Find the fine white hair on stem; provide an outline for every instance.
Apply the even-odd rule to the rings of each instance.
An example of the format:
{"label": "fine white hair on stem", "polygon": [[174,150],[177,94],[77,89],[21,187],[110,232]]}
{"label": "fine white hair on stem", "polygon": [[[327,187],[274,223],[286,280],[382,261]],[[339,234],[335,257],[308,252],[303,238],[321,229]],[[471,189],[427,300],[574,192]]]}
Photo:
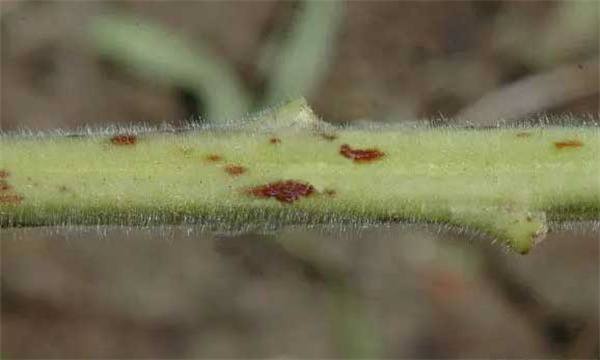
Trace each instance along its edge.
{"label": "fine white hair on stem", "polygon": [[[490,129],[440,128],[417,124],[334,127],[315,116],[301,98],[249,121],[228,124],[191,126],[178,129],[143,125],[114,126],[97,129],[87,127],[75,134],[66,132],[6,134],[0,137],[2,192],[0,196],[0,226],[91,225],[157,226],[168,225],[196,226],[219,231],[235,231],[239,229],[269,230],[287,226],[363,226],[388,222],[414,222],[442,224],[481,232],[498,239],[520,253],[525,253],[546,234],[547,221],[598,220],[598,128],[590,126],[556,126],[550,116],[531,120],[529,124]],[[573,121],[568,117],[558,121]]]}

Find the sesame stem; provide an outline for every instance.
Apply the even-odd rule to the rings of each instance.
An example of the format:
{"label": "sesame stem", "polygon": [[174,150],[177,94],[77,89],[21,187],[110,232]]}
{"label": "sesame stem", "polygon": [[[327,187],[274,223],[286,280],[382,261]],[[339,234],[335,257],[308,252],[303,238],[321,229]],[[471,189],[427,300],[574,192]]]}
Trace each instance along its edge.
{"label": "sesame stem", "polygon": [[301,99],[240,125],[196,129],[180,132],[152,131],[134,128],[76,136],[44,135],[0,135],[0,226],[5,227],[55,225],[90,225],[109,224],[135,226],[175,224],[200,224],[214,230],[265,228],[286,225],[360,225],[403,221],[445,224],[475,230],[503,242],[519,253],[525,253],[545,236],[549,222],[600,219],[599,161],[600,139],[598,127],[534,127],[479,129],[410,127],[336,128],[321,122]]}

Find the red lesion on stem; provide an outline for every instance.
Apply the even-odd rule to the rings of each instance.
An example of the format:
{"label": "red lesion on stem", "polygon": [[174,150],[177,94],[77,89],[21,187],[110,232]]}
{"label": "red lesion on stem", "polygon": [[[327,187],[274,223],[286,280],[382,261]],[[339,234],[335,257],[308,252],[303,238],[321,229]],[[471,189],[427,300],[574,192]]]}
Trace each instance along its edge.
{"label": "red lesion on stem", "polygon": [[0,204],[19,204],[24,198],[24,197],[18,194],[7,194],[5,195],[0,195]]}
{"label": "red lesion on stem", "polygon": [[257,197],[268,198],[274,198],[279,201],[285,203],[292,203],[298,200],[302,197],[307,197],[315,193],[315,188],[308,183],[292,180],[287,180],[283,181],[279,181],[252,188],[248,191],[249,194]]}
{"label": "red lesion on stem", "polygon": [[15,192],[13,186],[8,183],[7,178],[11,175],[8,171],[4,169],[0,169],[0,204],[19,204],[24,198],[23,196]]}
{"label": "red lesion on stem", "polygon": [[583,145],[583,143],[577,140],[563,140],[565,141],[555,142],[554,144],[557,149],[570,148],[575,148],[582,147]]}
{"label": "red lesion on stem", "polygon": [[272,144],[277,144],[281,143],[281,139],[280,139],[277,137],[272,137],[269,139],[269,143]]}
{"label": "red lesion on stem", "polygon": [[228,165],[225,167],[225,171],[229,174],[233,176],[237,176],[242,174],[246,172],[248,170],[244,167],[239,165]]}
{"label": "red lesion on stem", "polygon": [[137,136],[132,134],[117,134],[110,138],[111,143],[115,145],[122,146],[128,146],[136,144],[137,140]]}
{"label": "red lesion on stem", "polygon": [[206,156],[205,155],[205,160],[209,162],[215,163],[219,162],[223,160],[223,157],[217,154],[210,154]]}
{"label": "red lesion on stem", "polygon": [[0,180],[0,191],[6,191],[12,189],[12,186],[5,180]]}
{"label": "red lesion on stem", "polygon": [[527,138],[531,137],[531,133],[527,132],[520,132],[516,134],[517,137],[522,138]]}
{"label": "red lesion on stem", "polygon": [[385,154],[381,151],[377,149],[373,148],[365,149],[355,149],[351,148],[348,144],[341,145],[339,153],[346,158],[351,159],[355,162],[359,163],[363,163],[375,161],[380,160]]}

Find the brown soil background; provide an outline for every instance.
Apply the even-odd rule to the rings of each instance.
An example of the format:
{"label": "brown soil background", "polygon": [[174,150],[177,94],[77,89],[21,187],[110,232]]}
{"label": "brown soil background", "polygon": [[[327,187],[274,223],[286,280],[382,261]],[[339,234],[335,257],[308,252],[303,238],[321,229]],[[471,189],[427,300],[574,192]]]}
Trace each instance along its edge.
{"label": "brown soil background", "polygon": [[[540,358],[559,357],[598,358],[599,229],[584,224],[553,232],[545,242],[526,257],[508,254],[487,239],[431,227],[400,225],[378,229],[347,229],[343,231],[301,231],[285,229],[276,234],[219,235],[178,228],[154,229],[1,229],[2,266],[1,357],[6,358],[334,358],[347,357],[336,336],[325,276],[269,239],[294,235],[312,244],[361,302],[383,346],[382,358]],[[197,104],[202,101],[183,89],[147,83],[131,75],[125,68],[97,55],[83,31],[94,16],[114,8],[160,22],[179,35],[204,43],[233,65],[252,94],[264,93],[266,79],[256,64],[267,36],[292,21],[296,2],[254,1],[217,2],[209,1],[1,1],[1,55],[0,131],[65,129],[121,123],[180,124],[199,114]],[[552,25],[551,15],[561,2],[447,1],[443,2],[375,1],[349,1],[332,64],[318,90],[307,98],[319,115],[332,122],[415,120],[451,124],[455,115],[484,95],[530,76],[550,71],[562,64],[576,64],[598,54],[598,44],[572,52],[538,55],[544,61],[532,62],[516,52],[506,51],[498,37],[498,19],[511,16],[521,31],[515,43]],[[549,114],[570,113],[598,119],[598,93],[541,110]]]}

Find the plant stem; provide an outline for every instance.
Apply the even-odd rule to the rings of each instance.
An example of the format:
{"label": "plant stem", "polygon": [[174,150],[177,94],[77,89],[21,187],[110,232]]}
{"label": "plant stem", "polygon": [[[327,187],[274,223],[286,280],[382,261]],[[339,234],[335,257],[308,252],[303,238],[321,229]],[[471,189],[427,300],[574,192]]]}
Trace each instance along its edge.
{"label": "plant stem", "polygon": [[28,135],[1,135],[0,140],[0,226],[77,225],[117,224],[134,226],[199,223],[217,229],[278,226],[289,224],[327,224],[338,225],[387,221],[412,221],[448,224],[480,231],[504,242],[519,253],[525,253],[545,235],[548,221],[598,220],[600,208],[599,163],[600,133],[597,127],[539,127],[492,129],[422,128],[332,128],[317,119],[301,99],[243,125],[176,132],[144,131],[134,128],[76,136]]}

